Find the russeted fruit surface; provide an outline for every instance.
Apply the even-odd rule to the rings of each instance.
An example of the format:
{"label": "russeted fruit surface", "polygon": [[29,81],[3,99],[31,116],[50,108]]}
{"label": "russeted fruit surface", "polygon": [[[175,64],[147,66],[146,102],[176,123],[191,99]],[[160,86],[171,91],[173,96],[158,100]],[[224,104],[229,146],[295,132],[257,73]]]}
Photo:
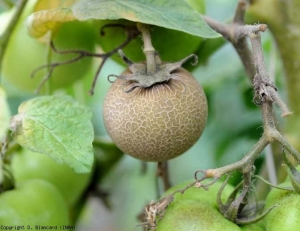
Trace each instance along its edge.
{"label": "russeted fruit surface", "polygon": [[[207,102],[205,94],[202,88],[192,74],[179,66],[188,59],[172,64],[165,63],[157,66],[158,71],[152,76],[148,76],[143,73],[145,68],[142,63],[134,64],[130,63],[129,68],[123,72],[111,86],[105,98],[104,105],[104,121],[107,132],[118,147],[127,154],[144,161],[160,162],[174,158],[182,154],[186,151],[198,140],[202,133],[207,119]],[[152,78],[158,78],[152,85],[148,83],[152,81]],[[160,78],[164,75],[168,76],[165,78]]]}

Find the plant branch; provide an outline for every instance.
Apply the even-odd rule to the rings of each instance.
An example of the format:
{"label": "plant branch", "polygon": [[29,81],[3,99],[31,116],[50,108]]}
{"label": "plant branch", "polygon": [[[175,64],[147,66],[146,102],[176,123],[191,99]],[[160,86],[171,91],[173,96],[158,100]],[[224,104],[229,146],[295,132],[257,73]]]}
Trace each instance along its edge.
{"label": "plant branch", "polygon": [[72,54],[77,55],[69,60],[47,64],[40,66],[34,70],[31,74],[32,79],[36,74],[37,72],[45,68],[49,69],[47,73],[43,78],[36,90],[36,93],[39,93],[42,88],[47,81],[51,76],[56,67],[73,63],[82,59],[86,57],[91,57],[102,58],[102,61],[99,66],[95,74],[91,89],[90,88],[89,94],[92,95],[94,94],[94,89],[99,75],[105,63],[108,59],[110,57],[126,46],[130,41],[136,37],[140,33],[136,29],[132,28],[127,28],[126,26],[122,26],[118,24],[107,24],[101,28],[101,36],[105,35],[103,29],[109,27],[117,27],[115,26],[122,27],[127,33],[127,37],[125,41],[121,44],[112,50],[106,53],[101,54],[99,53],[95,53],[83,50],[58,50],[54,45],[53,41],[50,41],[50,46],[53,51],[58,54],[64,55],[65,54]]}
{"label": "plant branch", "polygon": [[254,162],[254,161],[269,143],[269,142],[264,135],[260,139],[246,155],[240,160],[236,162],[216,169],[200,170],[199,170],[195,172],[195,177],[197,181],[198,179],[198,173],[200,172],[204,173],[204,179],[202,176],[201,180],[203,180],[209,178],[213,178],[218,179],[222,176],[228,173],[239,170],[242,171],[244,167],[246,167],[250,164]]}
{"label": "plant branch", "polygon": [[266,24],[248,25],[244,25],[244,18],[246,6],[246,2],[244,0],[240,0],[238,3],[233,21],[231,24],[224,24],[208,17],[203,15],[203,17],[210,27],[218,32],[231,43],[237,52],[243,64],[247,74],[252,81],[256,73],[252,60],[252,55],[251,51],[248,47],[246,37],[250,32],[254,33],[258,31],[266,31]]}
{"label": "plant branch", "polygon": [[[276,103],[280,108],[283,115],[291,114],[285,104],[281,99],[277,92],[277,88],[269,77],[265,64],[261,41],[260,33],[267,29],[266,25],[243,25],[244,6],[244,1],[239,1],[239,2],[233,24],[227,25],[216,21],[207,17],[203,17],[209,25],[231,42],[238,52],[248,74],[251,73],[251,77],[253,77],[253,85],[255,93],[255,97],[260,100],[255,102],[260,105],[262,114],[264,132],[262,136],[249,152],[240,160],[234,163],[215,169],[201,170],[195,171],[195,177],[196,181],[182,189],[177,191],[183,192],[189,188],[197,184],[201,186],[200,182],[208,178],[213,178],[214,182],[224,175],[238,170],[244,173],[249,172],[249,169],[253,164],[255,160],[266,147],[266,146],[272,142],[277,141],[282,144],[285,149],[300,163],[300,155],[285,139],[277,130],[273,112],[273,103]],[[248,48],[246,38],[250,38],[252,46],[252,52]],[[200,171],[203,175],[199,180],[197,176]],[[242,52],[237,50],[240,48]]]}
{"label": "plant branch", "polygon": [[[14,13],[9,23],[8,24],[6,29],[0,37],[0,71],[1,69],[1,68],[5,51],[6,48],[10,37],[18,21],[25,6],[27,2],[27,0],[19,0],[17,3],[15,8],[16,8]],[[1,77],[0,79],[1,81]]]}
{"label": "plant branch", "polygon": [[[269,77],[264,61],[263,52],[261,43],[260,32],[252,33],[250,29],[248,36],[249,36],[251,40],[253,52],[253,60],[252,64],[254,65],[256,72],[253,84],[254,89],[259,96],[261,101],[261,107],[263,122],[264,131],[263,135],[250,151],[243,159],[232,164],[215,169],[203,170],[196,171],[195,175],[196,181],[198,172],[204,173],[204,177],[199,180],[203,180],[207,178],[219,178],[225,174],[238,170],[242,171],[249,166],[253,164],[254,161],[267,145],[273,141],[277,141],[282,144],[285,149],[300,163],[300,155],[285,139],[277,130],[274,118],[273,109],[273,103],[277,103],[277,94],[275,98],[271,95],[278,91],[277,90],[276,86],[272,83]],[[281,99],[281,104],[285,105]],[[286,111],[287,106],[284,106],[284,107]]]}

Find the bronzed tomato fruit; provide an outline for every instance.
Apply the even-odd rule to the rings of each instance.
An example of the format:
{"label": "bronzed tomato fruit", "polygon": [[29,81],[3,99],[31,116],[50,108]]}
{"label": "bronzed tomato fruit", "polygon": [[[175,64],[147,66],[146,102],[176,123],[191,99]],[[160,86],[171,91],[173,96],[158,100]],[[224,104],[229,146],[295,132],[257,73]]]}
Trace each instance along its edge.
{"label": "bronzed tomato fruit", "polygon": [[[175,78],[165,82],[157,83],[147,88],[137,87],[129,92],[124,91],[129,82],[123,79],[117,79],[110,88],[105,98],[104,105],[104,121],[106,129],[108,133],[116,145],[125,153],[144,161],[165,161],[176,157],[182,154],[186,151],[198,140],[202,133],[206,123],[208,110],[206,97],[202,88],[194,77],[189,72],[182,68],[178,68],[171,74]],[[125,76],[131,72],[128,68],[121,76]]]}

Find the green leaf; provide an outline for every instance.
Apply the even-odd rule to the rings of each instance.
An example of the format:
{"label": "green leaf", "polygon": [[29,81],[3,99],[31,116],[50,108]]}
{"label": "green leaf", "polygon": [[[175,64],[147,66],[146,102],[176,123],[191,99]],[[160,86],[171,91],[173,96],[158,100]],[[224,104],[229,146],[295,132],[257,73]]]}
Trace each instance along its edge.
{"label": "green leaf", "polygon": [[108,19],[113,20],[122,19],[126,19],[131,21],[154,25],[171,29],[182,31],[197,36],[210,38],[219,37],[220,35],[210,28],[202,18],[200,14],[189,5],[189,4],[182,0],[151,0],[153,1],[145,0],[83,0],[72,7],[74,15],[78,20],[99,19]]}
{"label": "green leaf", "polygon": [[64,163],[70,166],[75,172],[82,173],[90,172],[93,162],[93,151],[92,144],[94,137],[93,129],[91,121],[92,111],[84,106],[75,101],[70,96],[43,96],[32,99],[21,104],[18,110],[18,114],[13,117],[11,124],[12,136],[20,145],[30,150],[47,155],[59,163]]}
{"label": "green leaf", "polygon": [[6,95],[4,90],[0,87],[0,139],[1,141],[3,137],[7,130],[9,126],[10,114],[9,108],[6,99]]}

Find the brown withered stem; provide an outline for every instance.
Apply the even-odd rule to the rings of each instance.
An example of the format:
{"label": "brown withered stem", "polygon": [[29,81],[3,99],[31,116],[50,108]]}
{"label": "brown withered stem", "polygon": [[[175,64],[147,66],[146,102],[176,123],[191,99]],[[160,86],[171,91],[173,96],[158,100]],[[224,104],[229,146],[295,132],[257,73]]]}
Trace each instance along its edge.
{"label": "brown withered stem", "polygon": [[[273,103],[277,104],[281,110],[284,117],[291,114],[286,105],[280,97],[277,91],[277,88],[269,77],[265,64],[261,42],[261,38],[260,33],[265,31],[267,29],[267,25],[263,24],[252,25],[244,25],[244,21],[243,19],[246,5],[245,1],[240,0],[238,4],[233,23],[228,25],[218,22],[207,17],[203,17],[209,25],[215,30],[220,33],[234,45],[243,63],[246,70],[253,82],[253,86],[255,91],[255,96],[261,109],[262,113],[264,133],[258,142],[253,147],[243,159],[232,164],[219,168],[206,170],[205,173],[206,178],[218,178],[232,171],[241,170],[246,166],[253,162],[269,143],[276,141],[282,144],[291,155],[300,162],[300,155],[286,140],[278,131],[276,127],[273,112]],[[248,48],[247,41],[249,37],[252,45],[252,51]]]}
{"label": "brown withered stem", "polygon": [[86,57],[90,57],[101,58],[102,60],[95,74],[89,94],[92,95],[94,94],[94,89],[99,75],[104,65],[108,58],[109,58],[113,55],[118,52],[118,50],[123,48],[132,40],[138,36],[140,32],[134,27],[128,27],[118,24],[108,24],[101,28],[100,34],[103,36],[105,34],[103,29],[109,27],[120,27],[124,29],[127,33],[127,37],[125,41],[114,49],[109,52],[101,54],[99,53],[95,53],[83,50],[69,50],[61,51],[57,49],[52,41],[50,41],[50,47],[54,52],[62,55],[67,54],[74,54],[78,55],[69,60],[64,61],[60,62],[56,62],[43,65],[37,68],[31,73],[31,77],[33,78],[37,72],[45,68],[49,69],[47,73],[43,78],[36,90],[36,93],[39,93],[41,89],[47,81],[51,76],[53,72],[56,67],[73,63],[78,61]]}
{"label": "brown withered stem", "polygon": [[[277,130],[273,113],[273,104],[275,103],[281,109],[283,117],[291,114],[286,105],[280,97],[277,91],[277,88],[269,77],[264,60],[260,33],[265,31],[267,29],[267,25],[261,24],[250,26],[252,25],[244,25],[243,17],[245,10],[245,1],[240,0],[236,12],[233,23],[228,25],[216,21],[205,17],[206,22],[215,30],[220,33],[231,42],[236,49],[242,61],[247,72],[252,80],[256,98],[258,98],[257,103],[260,106],[262,114],[264,131],[262,136],[249,152],[240,160],[232,164],[215,169],[211,169],[203,171],[205,176],[201,180],[208,178],[219,178],[223,175],[236,170],[240,170],[241,171],[248,166],[253,164],[254,161],[269,143],[276,141],[280,143],[299,163],[300,161],[300,155],[286,140]],[[252,46],[252,52],[248,47],[246,39],[250,39]],[[198,170],[195,174],[197,180]]]}

